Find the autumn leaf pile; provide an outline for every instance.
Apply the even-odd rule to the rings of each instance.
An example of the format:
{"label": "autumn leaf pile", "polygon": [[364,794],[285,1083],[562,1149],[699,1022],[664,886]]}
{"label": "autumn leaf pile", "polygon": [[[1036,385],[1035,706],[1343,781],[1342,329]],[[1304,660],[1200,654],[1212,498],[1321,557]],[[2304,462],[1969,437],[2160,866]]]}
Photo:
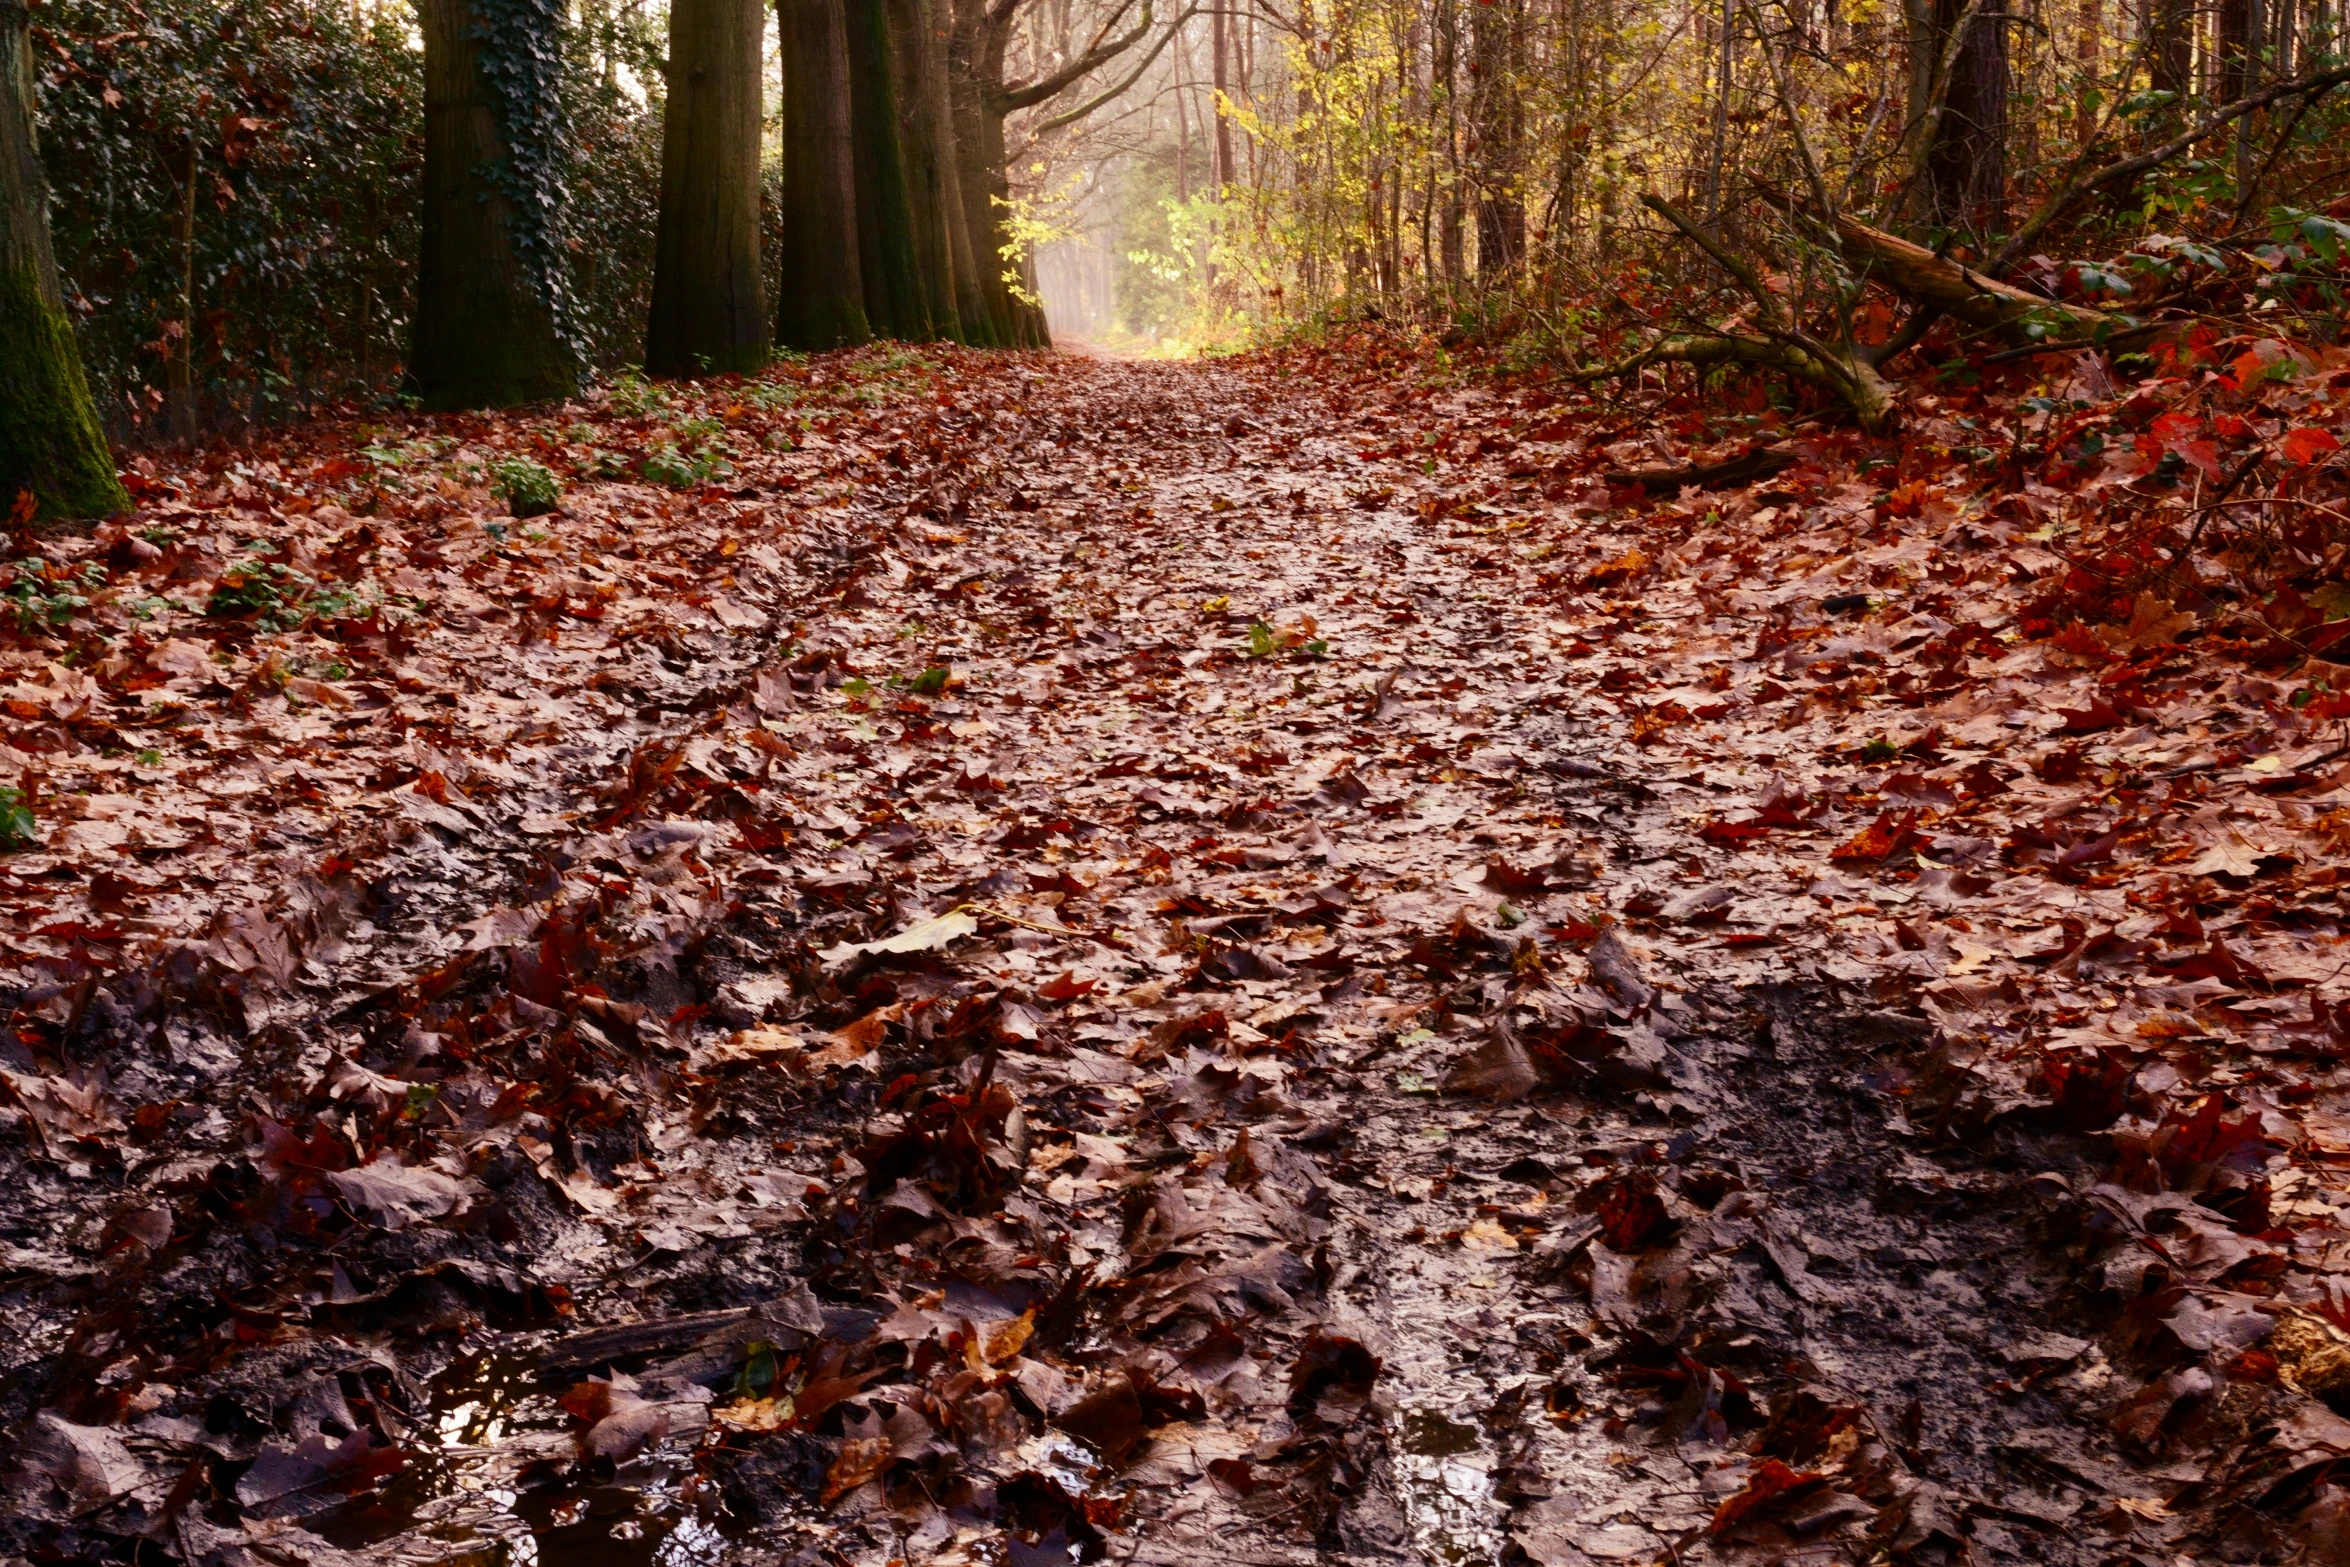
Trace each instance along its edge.
{"label": "autumn leaf pile", "polygon": [[[1889,441],[1657,392],[1620,402],[1372,337],[1207,367],[877,350],[690,389],[628,381],[537,415],[351,420],[138,468],[139,512],[86,538],[23,538],[0,586],[7,1213],[16,1550],[325,1562],[603,1537],[595,1486],[630,1487],[634,1536],[844,1560],[1191,1560],[1244,1536],[1266,1560],[1438,1550],[1440,1529],[1544,1562],[1779,1555],[1808,1540],[1846,1556],[2318,1550],[2348,1529],[2350,1335],[2338,860],[2344,834],[2348,358],[2274,340],[2180,339],[2124,380],[2096,357],[2012,363],[1913,403]],[[1815,1113],[1739,1032],[1799,999],[1847,1056],[1912,1189],[2046,1254],[2062,1323],[1961,1381],[2072,1423],[1973,1460],[1806,1347],[1850,1299],[1836,1238],[1795,1223],[1803,1198],[1730,1157],[1739,1122]],[[1494,1452],[1469,1517],[1425,1487],[1455,1426]],[[1671,476],[1759,445],[1775,472],[1713,492]],[[1500,1391],[1433,1427],[1436,1389]]]}

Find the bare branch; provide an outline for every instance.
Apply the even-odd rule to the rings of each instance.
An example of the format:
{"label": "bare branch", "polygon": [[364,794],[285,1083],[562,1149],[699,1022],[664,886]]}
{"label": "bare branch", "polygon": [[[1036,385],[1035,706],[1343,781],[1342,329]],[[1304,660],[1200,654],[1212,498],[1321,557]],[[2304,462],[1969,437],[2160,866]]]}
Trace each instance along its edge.
{"label": "bare branch", "polygon": [[2049,228],[2102,187],[2125,183],[2174,158],[2228,124],[2265,106],[2288,98],[2315,97],[2350,82],[2350,66],[2343,66],[2268,86],[2213,111],[2195,125],[2169,141],[2085,175],[2077,172],[2011,236],[1987,270],[1998,273],[2026,254]]}

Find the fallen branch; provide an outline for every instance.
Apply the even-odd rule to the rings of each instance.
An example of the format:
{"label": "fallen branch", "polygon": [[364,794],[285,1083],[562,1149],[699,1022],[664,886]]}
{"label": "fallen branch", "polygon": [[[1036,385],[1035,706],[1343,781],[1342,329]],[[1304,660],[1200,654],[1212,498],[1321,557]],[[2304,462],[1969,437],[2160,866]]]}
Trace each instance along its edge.
{"label": "fallen branch", "polygon": [[1831,364],[1798,347],[1775,340],[1720,333],[1672,333],[1616,364],[1579,371],[1571,378],[1585,382],[1624,377],[1656,363],[1680,363],[1702,368],[1736,364],[1775,369],[1828,391],[1847,403],[1864,429],[1878,434],[1892,423],[1894,389],[1865,364],[1857,361]]}
{"label": "fallen branch", "polygon": [[[2034,326],[2060,325],[2078,335],[2097,336],[2137,326],[2130,319],[2090,307],[2050,299],[2004,282],[1983,270],[1972,268],[1838,212],[1831,221],[1809,212],[1800,215],[1831,227],[1848,259],[1867,262],[1870,277],[1922,306],[1929,306],[1967,325],[2017,335]],[[1765,199],[1793,214],[1800,210],[1785,194],[1765,192]]]}
{"label": "fallen branch", "polygon": [[2092,172],[2081,171],[2089,149],[2085,149],[2066,181],[2009,239],[1989,266],[1991,273],[2003,272],[2028,253],[2048,229],[2101,188],[2127,182],[2177,156],[2236,119],[2287,98],[2314,98],[2350,81],[2350,65],[2274,84],[2220,107],[2172,140]]}
{"label": "fallen branch", "polygon": [[1701,366],[1741,363],[1779,370],[1830,392],[1847,404],[1864,430],[1880,434],[1893,419],[1893,390],[1863,353],[1847,344],[1840,348],[1822,341],[1799,328],[1753,266],[1730,252],[1720,239],[1660,196],[1648,192],[1639,199],[1712,257],[1753,298],[1760,337],[1719,330],[1670,334],[1617,365],[1581,372],[1577,379],[1594,380],[1632,374],[1652,363],[1675,362]]}
{"label": "fallen branch", "polygon": [[1794,465],[1800,459],[1786,448],[1757,446],[1722,462],[1674,467],[1605,472],[1600,476],[1608,484],[1619,488],[1636,486],[1654,494],[1673,494],[1684,488],[1715,489],[1740,487],[1759,481]]}

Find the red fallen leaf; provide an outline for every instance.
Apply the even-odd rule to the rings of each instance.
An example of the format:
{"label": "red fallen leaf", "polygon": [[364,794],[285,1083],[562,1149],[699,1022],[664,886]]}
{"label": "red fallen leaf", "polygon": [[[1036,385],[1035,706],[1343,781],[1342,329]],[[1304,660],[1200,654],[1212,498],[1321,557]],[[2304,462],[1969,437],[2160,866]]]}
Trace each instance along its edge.
{"label": "red fallen leaf", "polygon": [[2291,430],[2283,440],[2283,452],[2288,461],[2297,466],[2306,465],[2320,457],[2341,450],[2341,442],[2330,431],[2313,426]]}
{"label": "red fallen leaf", "polygon": [[1794,1470],[1777,1458],[1763,1458],[1753,1469],[1745,1486],[1719,1505],[1709,1526],[1709,1534],[1721,1535],[1758,1509],[1777,1501],[1808,1493],[1826,1483],[1823,1476],[1813,1472]]}
{"label": "red fallen leaf", "polygon": [[1768,827],[1797,828],[1807,825],[1824,810],[1824,802],[1809,795],[1782,777],[1774,776],[1756,803],[1754,820]]}
{"label": "red fallen leaf", "polygon": [[2087,708],[2061,710],[2060,715],[2063,721],[2062,728],[2067,733],[2088,733],[2118,727],[2127,721],[2127,713],[2100,696],[2092,700]]}
{"label": "red fallen leaf", "polygon": [[1672,1222],[1652,1177],[1643,1172],[1631,1173],[1612,1183],[1598,1209],[1602,1240],[1614,1251],[1627,1254],[1637,1253],[1662,1237]]}
{"label": "red fallen leaf", "polygon": [[1773,934],[1765,932],[1734,932],[1723,935],[1720,945],[1733,948],[1750,947],[1777,943],[1779,938]]}
{"label": "red fallen leaf", "polygon": [[1735,847],[1766,835],[1769,828],[1759,820],[1751,819],[1742,821],[1717,820],[1702,828],[1698,835],[1704,841],[1723,847]]}
{"label": "red fallen leaf", "polygon": [[1884,860],[1912,845],[1918,838],[1916,827],[1920,812],[1914,808],[1897,815],[1891,811],[1881,812],[1875,821],[1852,838],[1831,851],[1830,860],[1839,863]]}
{"label": "red fallen leaf", "polygon": [[2067,1130],[2079,1133],[2099,1131],[2113,1124],[2122,1115],[2136,1067],[2125,1050],[2053,1055],[2044,1065],[2041,1072],[2054,1097],[2058,1121]]}
{"label": "red fallen leaf", "polygon": [[2182,980],[2214,977],[2240,987],[2267,990],[2274,989],[2273,982],[2262,972],[2232,953],[2215,934],[2203,952],[2155,960],[2155,966]]}
{"label": "red fallen leaf", "polygon": [[2010,787],[1999,775],[1989,760],[1985,759],[1970,765],[1959,774],[1959,782],[1971,797],[1986,798],[2010,792]]}
{"label": "red fallen leaf", "polygon": [[1499,858],[1488,862],[1482,877],[1483,883],[1506,896],[1517,897],[1539,894],[1546,889],[1545,868],[1539,866],[1529,869],[1516,868]]}
{"label": "red fallen leaf", "polygon": [[1255,1490],[1258,1483],[1254,1477],[1251,1464],[1245,1460],[1223,1458],[1211,1460],[1207,1466],[1207,1472],[1214,1480],[1232,1490],[1236,1495],[1245,1497]]}
{"label": "red fallen leaf", "polygon": [[1098,987],[1098,981],[1091,978],[1079,979],[1071,969],[1050,981],[1036,992],[1040,998],[1051,1001],[1068,1001],[1078,999],[1090,994]]}
{"label": "red fallen leaf", "polygon": [[2075,845],[2067,849],[2059,856],[2057,864],[2066,868],[2111,860],[2126,828],[2117,830],[2102,837]]}
{"label": "red fallen leaf", "polygon": [[2154,1136],[2162,1165],[2174,1172],[2217,1162],[2261,1136],[2261,1120],[2256,1112],[2248,1112],[2232,1122],[2226,1121],[2227,1097],[2217,1092],[2204,1095],[2192,1113],[2182,1118],[2174,1107]]}

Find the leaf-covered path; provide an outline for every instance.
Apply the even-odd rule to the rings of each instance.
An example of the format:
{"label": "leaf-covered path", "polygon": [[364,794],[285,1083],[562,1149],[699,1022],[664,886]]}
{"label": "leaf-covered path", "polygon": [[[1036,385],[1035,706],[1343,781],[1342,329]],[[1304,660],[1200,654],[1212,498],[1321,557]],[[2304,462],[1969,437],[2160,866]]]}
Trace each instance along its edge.
{"label": "leaf-covered path", "polygon": [[[1611,409],[1358,341],[1339,354],[1172,366],[1060,357],[846,355],[708,392],[629,385],[548,418],[339,427],[150,474],[134,527],[42,546],[41,609],[10,648],[11,754],[34,824],[0,876],[14,947],[6,1312],[19,1550],[56,1559],[255,1561],[1493,1561],[2261,1559],[2340,1539],[2350,1366],[2335,1203],[2343,1158],[2331,729],[2210,610],[2147,593],[2111,624],[2049,636],[2050,519],[2119,501],[2095,484],[1970,480],[1926,409],[1900,453],[1813,432],[1707,492],[1628,472],[1738,456],[1668,408]],[[482,485],[519,453],[568,479],[559,514],[508,520]]]}

